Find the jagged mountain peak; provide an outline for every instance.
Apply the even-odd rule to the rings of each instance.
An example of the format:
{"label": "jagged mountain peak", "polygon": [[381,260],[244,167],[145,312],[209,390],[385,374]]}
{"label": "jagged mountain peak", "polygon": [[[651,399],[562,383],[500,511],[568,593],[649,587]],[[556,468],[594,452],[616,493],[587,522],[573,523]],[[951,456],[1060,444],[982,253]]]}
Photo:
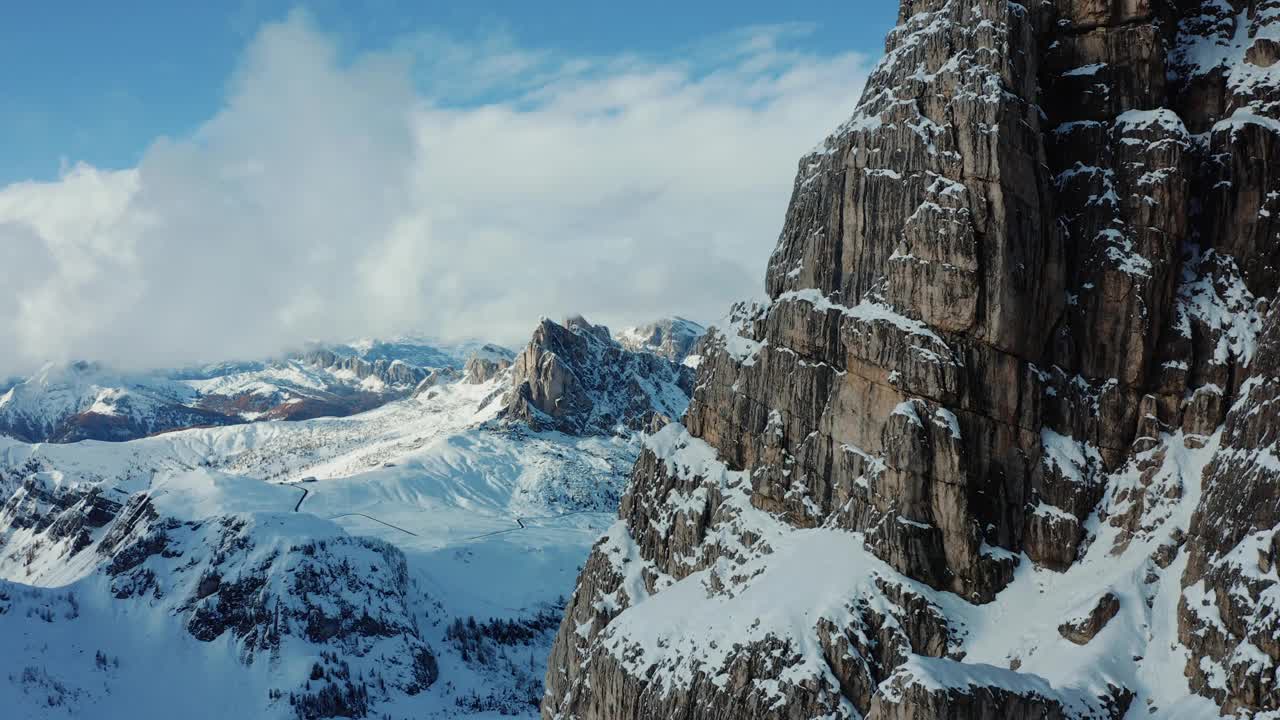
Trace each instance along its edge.
{"label": "jagged mountain peak", "polygon": [[634,351],[648,351],[662,356],[674,362],[681,363],[688,357],[695,353],[696,344],[708,332],[705,327],[693,321],[677,316],[669,316],[644,325],[626,328],[619,332],[616,339],[625,347]]}
{"label": "jagged mountain peak", "polygon": [[[577,333],[585,333],[606,340],[612,340],[612,335],[606,326],[593,324],[582,315],[574,313],[567,316],[558,326],[567,328]],[[551,322],[546,318],[541,318],[539,329],[543,327],[556,327],[556,323]]]}
{"label": "jagged mountain peak", "polygon": [[508,397],[505,415],[540,429],[552,429],[573,434],[605,434],[646,428],[681,417],[687,404],[692,374],[689,370],[651,353],[630,351],[613,338],[606,327],[589,323],[581,316],[572,316],[562,325],[543,317],[524,350],[516,357],[512,369],[512,389]]}
{"label": "jagged mountain peak", "polygon": [[486,344],[476,350],[468,357],[464,370],[464,376],[469,383],[481,383],[485,382],[511,367],[516,356],[515,352],[507,348],[491,344]]}

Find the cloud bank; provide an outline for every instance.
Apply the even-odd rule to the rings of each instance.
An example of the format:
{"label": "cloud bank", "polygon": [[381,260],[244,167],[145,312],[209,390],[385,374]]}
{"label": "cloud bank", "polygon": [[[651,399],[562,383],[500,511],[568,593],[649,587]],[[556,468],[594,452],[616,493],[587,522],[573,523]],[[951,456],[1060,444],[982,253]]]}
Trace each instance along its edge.
{"label": "cloud bank", "polygon": [[760,294],[764,265],[779,231],[798,157],[851,113],[869,66],[858,53],[822,57],[791,48],[803,42],[803,28],[755,28],[711,40],[676,57],[568,57],[520,48],[500,36],[467,42],[427,32],[409,37],[382,51],[347,56],[301,12],[260,29],[231,80],[221,110],[189,137],[156,139],[136,168],[112,171],[76,164],[56,182],[10,184],[0,195],[0,374],[21,372],[43,362],[86,358],[136,368],[266,356],[302,342],[425,332],[445,338],[478,337],[518,344],[540,317],[577,312],[615,327],[674,313],[706,321],[718,317],[734,299]]}

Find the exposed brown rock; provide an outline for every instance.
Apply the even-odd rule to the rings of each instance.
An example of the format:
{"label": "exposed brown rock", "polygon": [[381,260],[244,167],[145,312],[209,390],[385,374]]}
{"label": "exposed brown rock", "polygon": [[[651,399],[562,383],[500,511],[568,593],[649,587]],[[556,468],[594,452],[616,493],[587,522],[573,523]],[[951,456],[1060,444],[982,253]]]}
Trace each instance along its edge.
{"label": "exposed brown rock", "polygon": [[451,381],[456,378],[456,373],[447,367],[433,370],[418,383],[410,397],[417,397],[428,393],[433,388],[443,383]]}
{"label": "exposed brown rock", "polygon": [[1107,593],[1098,599],[1094,605],[1085,616],[1069,620],[1059,625],[1058,630],[1060,635],[1078,645],[1084,645],[1090,642],[1120,610],[1120,600],[1114,593]]}
{"label": "exposed brown rock", "polygon": [[1280,60],[1280,41],[1270,38],[1256,38],[1245,53],[1245,60],[1250,64],[1265,68],[1270,67]]}

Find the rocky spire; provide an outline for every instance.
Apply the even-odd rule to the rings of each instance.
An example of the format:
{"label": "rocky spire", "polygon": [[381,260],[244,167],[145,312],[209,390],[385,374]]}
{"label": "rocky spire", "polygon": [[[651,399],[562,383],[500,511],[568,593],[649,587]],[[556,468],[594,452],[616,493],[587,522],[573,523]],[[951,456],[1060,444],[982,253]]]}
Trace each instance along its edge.
{"label": "rocky spire", "polygon": [[574,435],[614,433],[617,429],[638,430],[659,427],[684,412],[691,389],[692,370],[652,353],[627,349],[613,339],[607,327],[592,324],[578,314],[565,320],[563,325],[544,318],[535,329],[530,342],[512,363],[512,388],[506,399],[505,416],[528,423],[534,430],[556,430]]}

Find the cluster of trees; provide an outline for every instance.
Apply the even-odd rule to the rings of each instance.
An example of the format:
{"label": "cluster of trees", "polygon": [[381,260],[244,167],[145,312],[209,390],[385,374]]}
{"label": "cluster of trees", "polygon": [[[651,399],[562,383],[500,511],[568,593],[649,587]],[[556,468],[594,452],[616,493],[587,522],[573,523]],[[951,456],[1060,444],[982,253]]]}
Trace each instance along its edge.
{"label": "cluster of trees", "polygon": [[511,685],[502,691],[485,695],[470,693],[457,697],[454,702],[459,708],[472,712],[495,712],[502,715],[522,715],[538,705],[543,693],[543,679],[539,659],[544,641],[559,625],[562,612],[558,609],[548,607],[529,617],[514,619],[493,618],[482,622],[473,617],[457,618],[445,629],[445,637],[457,650],[464,661],[490,668],[494,674],[509,679]]}
{"label": "cluster of trees", "polygon": [[100,670],[105,670],[109,667],[117,669],[120,667],[119,657],[110,657],[99,649],[95,654],[95,666]]}
{"label": "cluster of trees", "polygon": [[[363,718],[367,716],[372,701],[370,696],[386,695],[386,681],[379,673],[373,672],[366,678],[363,673],[358,672],[353,676],[349,664],[336,652],[322,651],[318,662],[314,662],[303,692],[290,692],[288,699],[299,720],[312,720],[332,717]],[[269,700],[280,700],[283,696],[282,690],[269,690]]]}
{"label": "cluster of trees", "polygon": [[533,644],[550,632],[554,631],[559,625],[561,612],[550,608],[544,608],[533,616],[516,619],[491,618],[486,622],[478,622],[473,615],[464,620],[457,617],[446,629],[445,638],[452,642],[466,661],[476,660],[487,665],[492,658],[493,650],[485,640],[500,646],[527,646]]}
{"label": "cluster of trees", "polygon": [[51,708],[66,706],[69,700],[76,700],[80,693],[67,687],[54,677],[50,675],[44,666],[26,666],[20,676],[9,675],[8,679],[11,683],[20,684],[25,694],[33,696],[37,696],[44,692],[46,705]]}
{"label": "cluster of trees", "polygon": [[318,720],[322,718],[342,717],[347,718],[363,718],[367,716],[369,708],[369,698],[368,689],[364,681],[358,684],[347,680],[338,682],[326,681],[316,692],[290,693],[289,700],[299,720]]}

